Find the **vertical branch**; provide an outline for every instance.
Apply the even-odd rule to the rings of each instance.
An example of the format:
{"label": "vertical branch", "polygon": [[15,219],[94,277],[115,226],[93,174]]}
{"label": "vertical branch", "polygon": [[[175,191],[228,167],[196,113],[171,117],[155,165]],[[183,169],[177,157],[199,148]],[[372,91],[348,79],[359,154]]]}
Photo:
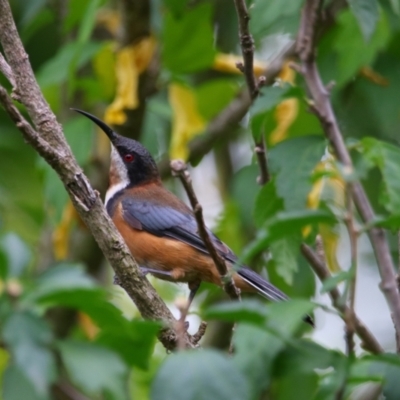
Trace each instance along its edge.
{"label": "vertical branch", "polygon": [[[237,66],[244,74],[252,102],[259,94],[260,86],[265,83],[265,78],[260,79],[258,83],[256,79],[253,68],[254,52],[254,41],[249,29],[249,23],[250,17],[247,8],[245,0],[234,0],[235,5],[238,17],[239,29],[239,37],[243,56],[244,64],[237,64]],[[259,167],[260,173],[259,177],[256,179],[258,184],[263,185],[269,181],[270,179],[267,162],[265,139],[263,135],[256,141],[255,151]]]}
{"label": "vertical branch", "polygon": [[[322,82],[315,59],[315,29],[320,16],[319,12],[322,2],[318,0],[307,0],[303,8],[296,48],[301,64],[300,71],[303,75],[311,98],[310,107],[320,121],[325,133],[339,160],[349,171],[353,171],[353,164],[345,144],[330,101],[329,92]],[[400,298],[396,282],[393,262],[383,228],[372,227],[368,232],[375,254],[381,278],[380,288],[384,293],[393,316],[396,331],[400,333]],[[371,224],[375,217],[372,207],[360,182],[356,181],[350,184],[350,188],[354,202],[364,223]]]}
{"label": "vertical branch", "polygon": [[347,352],[350,358],[354,357],[354,342],[355,322],[354,323],[355,316],[355,298],[356,290],[357,268],[357,253],[358,233],[355,228],[354,223],[354,209],[350,191],[347,184],[346,197],[347,208],[345,222],[350,240],[351,260],[351,277],[349,283],[349,306],[345,312],[346,334],[345,336],[347,345]]}

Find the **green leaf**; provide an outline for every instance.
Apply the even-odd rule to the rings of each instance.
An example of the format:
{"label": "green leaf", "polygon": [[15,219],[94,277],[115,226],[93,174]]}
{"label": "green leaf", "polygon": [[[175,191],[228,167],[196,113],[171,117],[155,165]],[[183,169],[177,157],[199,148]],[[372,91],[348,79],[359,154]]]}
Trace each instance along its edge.
{"label": "green leaf", "polygon": [[250,383],[252,394],[251,398],[259,398],[259,394],[268,387],[270,381],[271,367],[274,360],[282,348],[283,345],[281,340],[272,334],[257,326],[240,323],[237,327],[233,338],[234,350],[233,362],[237,367],[247,378]]}
{"label": "green leaf", "polygon": [[283,278],[287,284],[292,285],[293,283],[293,274],[298,271],[297,259],[299,252],[299,248],[301,241],[300,235],[290,235],[274,241],[270,245],[270,250],[272,257],[274,261],[277,274]]}
{"label": "green leaf", "polygon": [[200,113],[206,120],[210,120],[218,114],[223,109],[228,105],[238,91],[238,86],[234,81],[226,79],[216,79],[204,83],[195,89],[195,93],[198,109]]}
{"label": "green leaf", "polygon": [[163,37],[162,59],[164,66],[172,72],[177,74],[194,72],[211,67],[216,53],[213,46],[212,7],[211,3],[201,3],[187,12],[180,18],[176,18],[168,11],[165,17]]}
{"label": "green leaf", "polygon": [[82,166],[88,162],[89,157],[91,153],[93,142],[93,123],[92,125],[88,119],[78,117],[74,118],[70,118],[67,122],[63,124],[64,132],[65,136],[78,163]]}
{"label": "green leaf", "polygon": [[79,51],[79,57],[76,63],[76,68],[79,68],[86,64],[101,47],[101,44],[90,42],[83,44],[76,42],[70,42],[61,47],[61,48],[57,54],[43,65],[38,73],[37,78],[42,89],[55,84],[60,84],[66,81],[68,77],[68,66],[72,63],[77,52]]}
{"label": "green leaf", "polygon": [[360,68],[364,66],[369,65],[374,61],[379,51],[385,47],[390,37],[390,33],[387,21],[383,13],[381,13],[376,29],[369,42],[366,43],[360,31],[354,16],[350,11],[343,11],[339,16],[337,21],[338,23],[337,34],[333,46],[333,50],[337,53],[338,57],[337,65],[338,69],[335,79],[338,85],[341,86],[353,78]]}
{"label": "green leaf", "polygon": [[266,87],[262,88],[260,94],[253,103],[250,109],[250,113],[251,117],[264,113],[271,110],[279,103],[283,100],[285,95],[288,91],[292,89],[292,85],[286,84],[283,86],[278,86]]}
{"label": "green leaf", "polygon": [[330,367],[341,368],[346,360],[343,354],[337,351],[327,349],[318,344],[306,339],[296,339],[296,346],[289,346],[282,352],[277,360],[276,368],[275,368],[279,375],[289,375],[292,371],[298,374],[306,374],[312,372],[317,368],[322,369],[326,369]]}
{"label": "green leaf", "polygon": [[351,279],[354,274],[353,270],[351,269],[347,271],[342,271],[336,274],[323,282],[323,285],[320,292],[322,293],[326,293],[333,289],[334,288],[340,283],[347,280]]}
{"label": "green leaf", "polygon": [[3,339],[9,348],[15,363],[18,368],[30,382],[39,396],[44,396],[48,394],[50,384],[56,379],[56,365],[54,357],[50,349],[53,339],[51,330],[43,320],[28,312],[15,312],[7,318],[3,327]]}
{"label": "green leaf", "polygon": [[393,232],[397,232],[400,228],[400,215],[396,214],[397,215],[381,216],[376,216],[375,220],[370,224],[367,226],[377,226],[385,228],[390,230]]}
{"label": "green leaf", "polygon": [[274,216],[278,212],[283,210],[283,200],[277,196],[276,189],[275,179],[274,178],[263,186],[257,196],[255,204],[254,213],[254,217],[257,228],[263,226],[264,222]]}
{"label": "green leaf", "polygon": [[374,31],[379,17],[378,0],[349,0],[350,11],[351,10],[355,16],[359,24],[365,40],[367,42],[371,37]]}
{"label": "green leaf", "polygon": [[363,153],[366,158],[380,169],[383,179],[384,188],[380,195],[380,201],[388,211],[394,214],[398,213],[400,209],[400,181],[398,177],[400,176],[400,148],[391,144],[383,142],[373,138],[365,138],[361,141],[363,148]]}
{"label": "green leaf", "polygon": [[117,326],[109,327],[102,329],[95,342],[111,349],[120,355],[123,360],[129,365],[138,367],[143,369],[147,369],[149,365],[150,359],[153,353],[157,335],[160,329],[160,324],[152,321],[141,321],[133,320],[125,324],[120,324]]}
{"label": "green leaf", "polygon": [[[296,243],[300,243],[299,237],[303,228],[309,225],[313,225],[322,223],[332,225],[336,223],[336,218],[333,213],[328,210],[315,210],[306,209],[294,211],[279,212],[274,216],[267,220],[262,228],[258,230],[256,238],[246,247],[240,259],[241,262],[247,262],[270,246],[275,242],[274,248],[276,259],[280,264],[288,261],[295,262],[297,252],[296,247]],[[288,279],[298,269],[291,264],[291,269],[280,272]],[[289,250],[291,254],[282,254]]]}
{"label": "green leaf", "polygon": [[[319,379],[318,375],[314,372],[311,372],[307,374],[299,374],[295,372],[292,372],[284,377],[280,377],[273,385],[272,393],[274,397],[273,398],[277,400],[291,400],[295,398],[297,400],[306,400],[313,399],[318,387]],[[301,387],[301,390],[297,389]]]}
{"label": "green leaf", "polygon": [[151,393],[151,400],[208,400],[212,399],[225,400],[240,400],[249,399],[249,386],[247,381],[243,375],[235,366],[231,359],[224,354],[211,350],[205,349],[201,351],[187,351],[176,354],[170,355],[162,365],[157,374],[153,382]]}
{"label": "green leaf", "polygon": [[298,21],[300,17],[300,10],[304,0],[277,0],[271,1],[255,0],[250,10],[251,17],[250,22],[250,30],[255,36],[259,36],[267,30],[270,25],[277,21],[281,21],[285,18],[294,16]]}
{"label": "green leaf", "polygon": [[244,322],[262,326],[265,322],[267,313],[265,304],[258,300],[252,299],[246,299],[239,302],[227,302],[214,305],[206,310],[204,315],[205,319],[215,319],[232,322]]}
{"label": "green leaf", "polygon": [[79,310],[87,314],[102,328],[121,325],[128,322],[122,315],[121,311],[107,300],[107,295],[105,291],[99,288],[89,289],[81,289],[77,288],[72,290],[66,290],[62,289],[58,291],[44,295],[37,299],[37,303],[45,307],[62,306]]}
{"label": "green leaf", "polygon": [[399,379],[400,369],[400,361],[398,355],[394,354],[381,354],[383,355],[365,357],[365,361],[371,362],[369,370],[369,374],[381,376],[384,383],[383,392],[385,399],[390,400],[397,400],[400,392],[400,383]]}
{"label": "green leaf", "polygon": [[2,389],[1,393],[2,395],[2,400],[19,400],[23,399],[36,400],[49,400],[47,395],[38,395],[33,384],[30,380],[28,380],[22,369],[15,365],[10,365],[5,371],[3,376]]}
{"label": "green leaf", "polygon": [[267,305],[268,314],[267,323],[269,327],[273,327],[277,335],[280,332],[282,338],[287,338],[295,334],[301,326],[305,326],[303,319],[306,315],[309,315],[316,306],[316,305],[307,300],[301,299],[291,299],[287,301],[276,303],[271,303]]}
{"label": "green leaf", "polygon": [[31,291],[27,293],[23,300],[26,302],[40,301],[49,296],[56,295],[62,292],[70,292],[83,289],[95,289],[96,287],[94,280],[85,273],[84,266],[79,264],[61,263],[45,271],[37,280],[35,285]]}
{"label": "green leaf", "polygon": [[280,143],[269,151],[270,167],[273,174],[276,174],[275,180],[277,195],[283,199],[286,210],[301,209],[305,207],[308,194],[312,187],[310,178],[313,170],[324,154],[325,144],[325,140],[317,136],[304,136],[299,138],[290,139]]}
{"label": "green leaf", "polygon": [[43,168],[44,176],[44,191],[46,203],[46,208],[48,217],[53,223],[55,225],[61,220],[62,214],[68,199],[68,195],[62,182],[56,172],[47,164],[42,161],[41,162]]}
{"label": "green leaf", "polygon": [[127,386],[128,368],[120,357],[112,351],[97,344],[68,340],[59,343],[58,346],[61,353],[62,360],[68,374],[72,382],[93,397],[104,393],[109,399],[118,400],[128,399],[127,390]]}
{"label": "green leaf", "polygon": [[7,261],[7,265],[8,277],[16,277],[20,276],[28,265],[31,257],[31,253],[27,245],[23,242],[19,236],[13,233],[9,233],[1,238],[0,243],[0,248],[6,257]]}

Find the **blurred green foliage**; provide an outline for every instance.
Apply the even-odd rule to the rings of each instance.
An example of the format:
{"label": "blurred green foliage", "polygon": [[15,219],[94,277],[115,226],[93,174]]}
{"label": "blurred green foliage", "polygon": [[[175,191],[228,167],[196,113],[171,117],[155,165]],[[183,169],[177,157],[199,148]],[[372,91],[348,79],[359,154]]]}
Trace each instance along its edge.
{"label": "blurred green foliage", "polygon": [[[160,325],[140,319],[127,300],[113,288],[97,246],[85,240],[89,235],[76,216],[68,214],[68,196],[57,176],[23,140],[4,112],[0,110],[0,367],[2,400],[97,399],[117,400],[132,399],[176,400],[225,399],[318,400],[378,398],[381,387],[386,399],[400,399],[400,359],[395,354],[346,356],[342,352],[324,347],[302,336],[307,329],[301,317],[312,313],[318,305],[305,300],[315,293],[315,278],[299,253],[300,242],[314,243],[319,224],[340,225],[340,215],[324,200],[314,209],[307,209],[307,199],[316,181],[313,171],[329,149],[317,119],[308,110],[307,91],[301,77],[295,76],[294,85],[278,82],[272,87],[265,87],[242,124],[232,127],[231,133],[214,145],[215,169],[224,210],[218,221],[216,231],[244,261],[263,273],[267,271],[271,281],[296,300],[270,305],[251,298],[240,303],[214,304],[220,292],[205,285],[201,292],[200,316],[208,320],[236,322],[233,356],[212,348],[168,355],[155,342]],[[323,29],[318,44],[318,63],[324,82],[336,81],[330,92],[340,126],[354,157],[356,169],[350,176],[337,165],[342,182],[360,177],[379,215],[375,223],[395,231],[400,229],[400,153],[398,132],[400,128],[400,25],[398,0],[349,0],[349,8],[341,8]],[[100,138],[92,134],[92,123],[69,112],[71,106],[98,112],[110,104],[116,92],[115,62],[116,34],[101,21],[100,14],[115,9],[119,1],[95,0],[81,1],[11,0],[15,20],[43,93],[62,123],[67,140],[77,159],[100,191],[105,192],[108,150]],[[232,2],[220,1],[152,0],[150,24],[158,44],[158,75],[153,90],[141,104],[140,139],[159,161],[170,146],[172,113],[168,98],[168,83],[182,81],[193,90],[201,117],[210,122],[237,95],[245,80],[230,68],[213,69],[217,53],[240,52],[236,17]],[[256,42],[256,57],[268,63],[297,33],[302,0],[250,0],[251,30]],[[272,180],[261,188],[255,183],[258,171],[250,146],[262,135],[266,136]],[[288,99],[295,99],[294,119],[286,128],[279,144],[271,134],[282,121],[278,108]],[[163,298],[172,303],[178,291],[154,281]],[[57,259],[54,250],[57,231],[68,252],[63,260]],[[325,290],[352,277],[349,272],[341,272],[323,286]],[[378,388],[376,397],[364,397],[363,387],[370,394]],[[339,1],[324,1],[326,10]],[[0,76],[0,83],[8,87],[4,77]],[[174,182],[167,182],[170,187],[178,191]]]}

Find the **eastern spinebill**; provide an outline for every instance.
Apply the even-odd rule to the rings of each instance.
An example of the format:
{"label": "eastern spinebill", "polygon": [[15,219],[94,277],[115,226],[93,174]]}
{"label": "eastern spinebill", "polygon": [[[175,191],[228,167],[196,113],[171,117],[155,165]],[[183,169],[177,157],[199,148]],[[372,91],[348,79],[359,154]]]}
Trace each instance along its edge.
{"label": "eastern spinebill", "polygon": [[[138,142],[120,135],[96,117],[82,110],[73,109],[89,118],[103,130],[111,141],[111,160],[109,178],[109,187],[106,193],[105,204],[108,213],[124,239],[133,256],[144,273],[150,273],[156,277],[167,281],[188,283],[190,291],[189,302],[191,302],[202,281],[208,282],[221,286],[221,277],[200,236],[193,212],[185,203],[163,186],[156,164],[149,151]],[[247,266],[242,265],[233,274],[234,283],[242,292],[256,292],[268,299],[274,301],[288,300],[286,295]],[[229,268],[236,264],[238,259],[229,247],[208,230],[214,246]]]}

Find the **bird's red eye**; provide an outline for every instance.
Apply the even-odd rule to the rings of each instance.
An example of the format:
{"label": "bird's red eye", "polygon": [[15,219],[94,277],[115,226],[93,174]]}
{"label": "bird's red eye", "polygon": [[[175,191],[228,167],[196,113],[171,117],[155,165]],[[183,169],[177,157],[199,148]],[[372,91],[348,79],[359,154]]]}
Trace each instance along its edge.
{"label": "bird's red eye", "polygon": [[126,154],[124,157],[125,162],[131,163],[129,162],[132,162],[134,160],[134,156],[131,154]]}

